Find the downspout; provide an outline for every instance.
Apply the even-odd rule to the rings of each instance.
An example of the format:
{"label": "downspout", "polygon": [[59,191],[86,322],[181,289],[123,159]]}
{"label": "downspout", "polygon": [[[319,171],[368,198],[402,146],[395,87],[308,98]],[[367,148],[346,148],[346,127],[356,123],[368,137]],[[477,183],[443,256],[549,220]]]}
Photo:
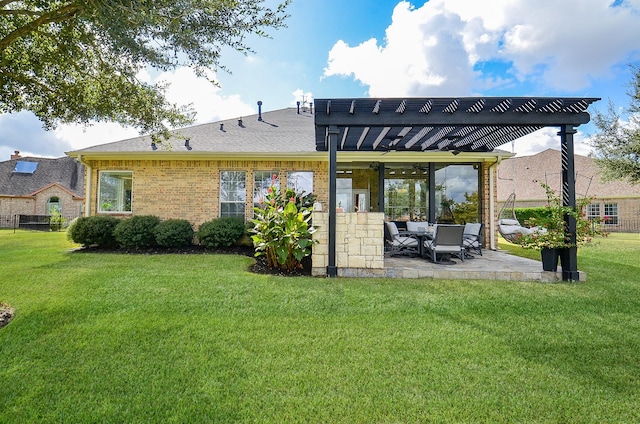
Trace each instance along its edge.
{"label": "downspout", "polygon": [[490,249],[495,251],[497,248],[495,241],[495,235],[496,231],[495,224],[495,193],[494,172],[495,168],[500,164],[502,160],[502,156],[498,156],[496,161],[489,166],[489,197],[490,221]]}
{"label": "downspout", "polygon": [[84,216],[90,216],[91,193],[92,181],[91,182],[92,176],[92,167],[87,163],[83,161],[82,155],[78,155],[78,160],[81,164],[85,166],[86,170],[85,175],[86,175],[85,188],[85,197],[84,212]]}

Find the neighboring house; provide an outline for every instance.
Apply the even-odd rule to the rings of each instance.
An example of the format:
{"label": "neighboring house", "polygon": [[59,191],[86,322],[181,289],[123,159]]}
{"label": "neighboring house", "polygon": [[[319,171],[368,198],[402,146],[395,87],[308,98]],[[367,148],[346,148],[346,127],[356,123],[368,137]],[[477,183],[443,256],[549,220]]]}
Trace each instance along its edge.
{"label": "neighboring house", "polygon": [[57,211],[68,220],[81,215],[84,199],[83,195],[84,187],[84,167],[76,160],[67,156],[55,159],[45,158],[23,157],[16,151],[11,160],[0,162],[0,227],[12,227],[18,215],[50,215],[53,211]]}
{"label": "neighboring house", "polygon": [[[589,217],[598,218],[606,222],[609,231],[640,231],[640,185],[634,186],[623,181],[603,181],[598,167],[593,158],[575,154],[574,159],[575,163],[576,197],[595,197],[587,208],[586,212]],[[561,160],[561,152],[551,148],[534,155],[506,159],[500,164],[498,172],[498,201],[500,205],[504,204],[511,193],[515,192],[515,207],[533,207],[546,205],[546,193],[539,183],[546,183],[558,193],[561,193],[561,175],[559,171],[559,164]]]}

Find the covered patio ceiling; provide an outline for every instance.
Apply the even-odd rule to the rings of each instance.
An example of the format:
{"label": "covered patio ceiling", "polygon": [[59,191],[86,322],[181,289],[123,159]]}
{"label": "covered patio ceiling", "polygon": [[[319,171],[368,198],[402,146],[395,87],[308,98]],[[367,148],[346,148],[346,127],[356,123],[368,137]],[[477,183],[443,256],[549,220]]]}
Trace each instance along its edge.
{"label": "covered patio ceiling", "polygon": [[428,98],[361,98],[315,99],[315,128],[316,150],[329,151],[328,133],[332,126],[337,132],[337,151],[419,151],[489,152],[498,147],[545,127],[576,126],[589,122],[588,106],[599,99],[593,98],[537,97],[479,97]]}

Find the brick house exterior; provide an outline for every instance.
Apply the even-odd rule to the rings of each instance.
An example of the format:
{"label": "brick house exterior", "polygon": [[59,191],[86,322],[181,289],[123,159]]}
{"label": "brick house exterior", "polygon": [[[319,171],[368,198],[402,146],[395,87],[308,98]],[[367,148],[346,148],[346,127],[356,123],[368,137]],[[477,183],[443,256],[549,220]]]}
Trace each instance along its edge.
{"label": "brick house exterior", "polygon": [[[575,154],[574,157],[576,173],[576,197],[582,197],[586,196],[594,198],[586,213],[591,217],[603,219],[607,216],[606,227],[609,231],[640,231],[640,186],[635,186],[623,181],[603,181],[598,167],[593,158]],[[516,207],[536,207],[546,205],[545,191],[541,187],[539,182],[545,182],[558,193],[561,193],[561,175],[558,171],[561,158],[560,150],[548,149],[537,154],[528,156],[508,158],[500,164],[498,172],[498,202],[501,206],[512,192],[516,193]]]}
{"label": "brick house exterior", "polygon": [[[106,214],[119,217],[135,215],[156,215],[162,219],[183,218],[188,220],[197,228],[201,223],[224,215],[223,202],[226,191],[222,187],[221,175],[241,171],[243,180],[242,205],[234,205],[243,211],[244,220],[252,218],[254,193],[257,175],[276,173],[281,187],[288,185],[292,173],[312,173],[312,192],[326,211],[329,195],[328,157],[326,152],[316,150],[314,131],[314,114],[308,109],[287,108],[246,117],[193,126],[175,131],[170,141],[160,144],[145,136],[109,143],[66,153],[85,165],[85,215]],[[489,152],[463,153],[455,155],[443,151],[407,152],[342,152],[338,154],[340,178],[350,177],[350,190],[367,195],[367,211],[383,216],[377,203],[380,191],[377,167],[382,162],[390,173],[413,175],[420,171],[422,165],[439,169],[452,165],[462,166],[473,173],[469,190],[478,192],[478,219],[485,224],[484,240],[487,247],[492,247],[497,239],[494,229],[497,213],[495,206],[496,165],[502,158],[512,156],[507,152],[498,150]],[[103,201],[104,193],[101,183],[110,173],[124,179],[124,197],[119,208],[111,210],[111,204]],[[352,217],[344,222],[359,223],[363,218]],[[378,245],[383,246],[382,233]]]}
{"label": "brick house exterior", "polygon": [[65,157],[53,159],[49,158],[21,157],[17,151],[11,160],[0,162],[0,227],[12,227],[17,215],[48,215],[54,206],[68,221],[81,215],[84,201],[83,193],[84,189],[84,167],[72,157]]}

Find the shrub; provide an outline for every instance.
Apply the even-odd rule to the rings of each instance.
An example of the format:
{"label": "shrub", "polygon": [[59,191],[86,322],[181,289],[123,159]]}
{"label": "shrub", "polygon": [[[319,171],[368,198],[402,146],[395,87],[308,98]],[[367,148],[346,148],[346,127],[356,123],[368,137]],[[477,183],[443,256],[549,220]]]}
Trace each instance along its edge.
{"label": "shrub", "polygon": [[157,216],[149,215],[139,215],[124,220],[119,223],[115,229],[114,234],[116,240],[124,249],[141,249],[151,247],[156,245],[154,231],[160,220]]}
{"label": "shrub", "polygon": [[73,241],[72,234],[78,221],[80,218],[81,217],[76,217],[70,221],[67,227],[67,231],[66,236],[67,240]]}
{"label": "shrub", "polygon": [[251,232],[257,256],[265,255],[268,267],[281,269],[290,272],[302,267],[302,260],[311,254],[311,248],[314,243],[312,236],[316,230],[311,224],[311,207],[296,206],[296,196],[294,191],[290,189],[281,191],[276,187],[269,188],[263,207],[254,208],[255,218],[251,220],[254,226]]}
{"label": "shrub", "polygon": [[107,247],[112,247],[118,245],[114,236],[114,231],[116,227],[121,221],[115,217],[109,216],[93,216],[77,218],[76,222],[68,228],[68,237],[76,243],[82,244],[86,247],[92,246]]}
{"label": "shrub", "polygon": [[200,225],[197,233],[197,237],[200,243],[206,247],[226,247],[234,245],[242,237],[245,232],[245,225],[242,219],[231,217],[223,217],[206,222]]}
{"label": "shrub", "polygon": [[158,245],[168,247],[178,247],[191,245],[193,240],[194,232],[190,222],[183,219],[170,219],[161,222],[156,226],[154,231],[155,239]]}

